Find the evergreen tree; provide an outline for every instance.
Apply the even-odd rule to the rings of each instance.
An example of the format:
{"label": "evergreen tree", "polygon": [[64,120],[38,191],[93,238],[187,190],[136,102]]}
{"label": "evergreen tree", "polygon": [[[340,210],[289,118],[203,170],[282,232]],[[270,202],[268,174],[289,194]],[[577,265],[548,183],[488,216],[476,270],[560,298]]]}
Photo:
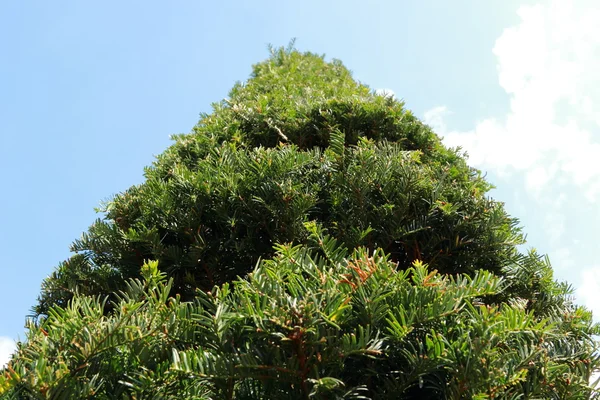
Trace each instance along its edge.
{"label": "evergreen tree", "polygon": [[213,113],[203,115],[190,134],[175,136],[175,143],[146,170],[146,181],[114,197],[103,208],[104,215],[71,248],[76,253],[44,281],[36,309],[37,320],[29,322],[27,338],[0,378],[0,392],[7,398],[116,398],[281,399],[300,398],[446,399],[597,398],[589,383],[592,372],[600,366],[593,335],[599,333],[588,311],[571,303],[569,286],[554,281],[549,261],[532,251],[523,255],[517,247],[525,242],[517,221],[506,214],[502,204],[486,196],[491,187],[476,169],[470,168],[460,150],[443,147],[438,136],[393,98],[381,96],[356,81],[339,61],[326,62],[323,57],[289,48],[271,49],[271,58],[254,66],[249,81],[236,84],[227,99],[213,105]]}

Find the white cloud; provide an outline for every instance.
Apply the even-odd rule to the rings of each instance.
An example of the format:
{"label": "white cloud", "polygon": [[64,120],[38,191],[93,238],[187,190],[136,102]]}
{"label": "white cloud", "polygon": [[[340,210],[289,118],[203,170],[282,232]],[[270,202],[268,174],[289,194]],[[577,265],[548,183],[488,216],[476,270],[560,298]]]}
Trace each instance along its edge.
{"label": "white cloud", "polygon": [[576,292],[576,296],[585,304],[588,309],[592,310],[595,316],[600,315],[600,265],[587,268],[582,272],[582,282]]}
{"label": "white cloud", "polygon": [[600,193],[600,76],[600,3],[579,1],[559,0],[545,6],[523,6],[517,11],[522,21],[518,26],[506,29],[498,39],[493,50],[498,60],[499,84],[510,97],[510,112],[504,118],[489,118],[480,122],[469,132],[455,132],[445,129],[443,115],[449,111],[444,107],[437,107],[425,114],[425,120],[440,131],[448,145],[460,146],[469,153],[471,164],[504,175],[522,174],[526,177],[527,185],[533,192],[540,192],[559,177],[583,190],[588,201],[595,201]]}
{"label": "white cloud", "polygon": [[554,270],[560,269],[566,271],[568,271],[575,267],[575,263],[573,259],[574,256],[573,253],[569,247],[560,247],[549,253],[552,264]]}
{"label": "white cloud", "polygon": [[395,93],[393,90],[385,88],[375,89],[375,93],[380,96],[387,97],[396,98]]}
{"label": "white cloud", "polygon": [[10,338],[0,336],[0,368],[4,367],[10,359],[11,355],[16,349],[16,344],[14,340]]}
{"label": "white cloud", "polygon": [[540,165],[533,168],[528,171],[525,178],[527,187],[536,193],[539,193],[542,189],[549,181],[551,179],[552,175],[547,167],[542,165]]}
{"label": "white cloud", "polygon": [[425,112],[424,117],[425,122],[432,127],[435,131],[440,132],[447,132],[446,124],[444,118],[452,113],[448,110],[446,106],[439,106]]}
{"label": "white cloud", "polygon": [[554,212],[547,213],[543,221],[543,227],[548,238],[551,244],[555,244],[559,243],[561,238],[566,230],[566,216],[562,213],[558,211],[554,210]]}
{"label": "white cloud", "polygon": [[592,254],[598,235],[596,227],[600,219],[600,120],[600,3],[596,0],[553,0],[543,5],[523,6],[518,9],[519,25],[504,30],[492,50],[497,59],[499,85],[505,91],[510,102],[509,112],[503,116],[492,116],[474,124],[473,128],[465,132],[454,131],[448,128],[444,119],[450,111],[443,105],[426,112],[424,120],[443,136],[446,145],[462,147],[469,155],[469,164],[511,180],[511,189],[523,193],[530,214],[538,214],[543,241],[551,254],[560,274],[579,283],[578,298],[595,312],[596,319],[600,320],[600,265],[586,267],[596,263]]}

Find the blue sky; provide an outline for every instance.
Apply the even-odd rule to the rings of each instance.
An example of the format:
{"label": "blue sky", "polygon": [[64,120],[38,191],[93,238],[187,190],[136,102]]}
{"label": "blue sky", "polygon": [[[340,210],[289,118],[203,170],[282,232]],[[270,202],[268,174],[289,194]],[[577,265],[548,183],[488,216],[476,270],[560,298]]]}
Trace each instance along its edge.
{"label": "blue sky", "polygon": [[143,180],[143,168],[170,144],[169,134],[189,132],[201,111],[209,111],[211,102],[224,98],[235,81],[247,79],[252,64],[268,57],[267,44],[285,45],[294,37],[298,48],[341,59],[357,78],[375,89],[390,89],[419,116],[435,127],[449,145],[461,145],[469,152],[472,164],[488,173],[488,178],[499,187],[492,195],[506,202],[508,212],[521,219],[531,246],[550,254],[558,279],[567,279],[576,286],[579,301],[600,311],[600,263],[592,250],[597,247],[600,197],[600,8],[592,0],[534,1],[507,0],[491,2],[467,0],[443,1],[277,1],[165,2],[159,1],[93,2],[65,1],[1,2],[0,7],[0,168],[4,173],[0,210],[4,210],[0,239],[3,261],[0,280],[0,365],[12,348],[14,339],[24,338],[24,319],[35,302],[41,282],[59,262],[69,256],[69,246],[98,216],[93,210],[102,200]]}

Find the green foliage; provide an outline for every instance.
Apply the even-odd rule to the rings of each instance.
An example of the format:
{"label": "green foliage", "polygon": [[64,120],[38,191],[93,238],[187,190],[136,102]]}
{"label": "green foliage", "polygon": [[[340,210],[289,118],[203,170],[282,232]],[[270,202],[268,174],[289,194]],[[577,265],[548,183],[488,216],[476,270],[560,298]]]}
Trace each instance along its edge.
{"label": "green foliage", "polygon": [[486,306],[480,299],[504,291],[507,282],[487,271],[477,271],[471,276],[442,275],[418,261],[403,271],[380,249],[372,253],[362,247],[349,251],[312,224],[307,225],[312,247],[279,245],[273,259],[261,262],[246,280],[241,279],[207,293],[200,291],[194,302],[186,303],[169,297],[170,283],[153,262],[144,266],[144,280],[131,280],[110,314],[105,316],[103,300],[77,295],[67,308],[54,307],[42,324],[30,326],[28,341],[20,346],[18,354],[0,381],[0,387],[17,398],[99,398],[297,399],[374,398],[382,399],[507,398],[589,398],[596,393],[587,385],[591,373],[600,363],[593,351],[589,314],[573,307],[566,316],[572,323],[567,336],[550,318],[540,320],[521,303]]}
{"label": "green foliage", "polygon": [[[77,254],[44,282],[36,313],[43,314],[54,304],[66,304],[77,287],[81,294],[106,295],[116,291],[128,278],[137,277],[145,259],[157,259],[174,281],[175,292],[190,300],[196,288],[208,289],[246,274],[260,257],[270,257],[273,245],[281,242],[305,243],[306,236],[300,228],[303,223],[316,220],[350,248],[363,244],[372,249],[381,247],[405,267],[420,258],[442,272],[467,272],[482,267],[498,273],[515,254],[515,245],[523,242],[520,233],[499,204],[484,197],[490,185],[468,166],[458,152],[444,148],[435,134],[394,99],[375,95],[366,86],[356,83],[340,62],[326,63],[322,57],[278,48],[268,60],[255,66],[250,81],[234,86],[228,99],[214,105],[214,113],[204,115],[190,135],[182,135],[146,172],[146,181],[115,197],[105,208],[105,219],[97,221],[71,248]],[[359,241],[357,233],[371,227],[371,234]]]}
{"label": "green foliage", "polygon": [[445,148],[438,137],[393,98],[380,96],[352,79],[350,72],[338,61],[289,49],[271,49],[271,58],[254,66],[249,81],[236,84],[227,99],[213,105],[213,113],[203,115],[190,134],[175,136],[175,142],[146,171],[146,181],[118,195],[103,207],[104,214],[72,246],[73,255],[46,278],[26,340],[0,378],[2,398],[107,398],[288,399],[292,398],[455,399],[585,399],[599,396],[587,383],[599,363],[594,335],[599,333],[589,312],[571,303],[569,286],[554,281],[549,261],[533,252],[522,254],[517,247],[525,242],[517,221],[506,214],[503,205],[485,196],[491,187],[477,170],[470,168],[459,150]]}

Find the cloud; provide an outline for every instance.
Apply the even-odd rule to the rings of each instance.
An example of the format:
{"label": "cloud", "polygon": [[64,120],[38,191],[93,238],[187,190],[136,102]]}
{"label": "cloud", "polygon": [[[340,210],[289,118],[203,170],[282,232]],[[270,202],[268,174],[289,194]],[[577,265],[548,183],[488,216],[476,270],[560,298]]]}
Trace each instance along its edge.
{"label": "cloud", "polygon": [[582,283],[576,291],[576,296],[585,304],[587,308],[593,311],[596,316],[600,315],[600,290],[597,288],[600,288],[600,264],[586,269],[582,272]]}
{"label": "cloud", "polygon": [[575,266],[575,262],[573,259],[574,255],[569,247],[559,247],[548,254],[552,262],[552,265],[555,270],[560,269],[568,272],[570,270]]}
{"label": "cloud", "polygon": [[10,359],[11,355],[16,349],[16,344],[14,340],[10,338],[0,336],[0,368],[3,368],[7,364]]}
{"label": "cloud", "polygon": [[379,95],[379,96],[395,98],[395,93],[393,90],[385,88],[380,88],[382,89],[377,89],[375,90],[375,94]]}
{"label": "cloud", "polygon": [[525,202],[518,207],[527,208],[527,214],[535,214],[539,232],[545,239],[540,241],[554,257],[553,262],[559,279],[567,278],[573,283],[578,282],[577,298],[595,312],[596,320],[600,320],[600,268],[592,251],[597,245],[597,227],[600,221],[600,4],[595,0],[554,0],[541,5],[519,7],[518,14],[520,21],[516,26],[505,29],[494,45],[493,52],[497,60],[499,86],[505,91],[510,104],[508,114],[491,116],[475,123],[472,129],[462,132],[450,129],[444,121],[451,111],[445,106],[438,106],[425,113],[424,120],[443,136],[446,145],[460,147],[468,153],[471,165],[510,180],[512,190]]}
{"label": "cloud", "polygon": [[425,121],[439,130],[448,145],[461,147],[468,152],[473,165],[505,175],[519,174],[526,177],[528,188],[535,193],[541,192],[558,178],[584,192],[587,201],[595,201],[600,194],[600,163],[597,159],[600,154],[600,7],[591,1],[586,8],[583,0],[578,2],[561,0],[548,5],[522,6],[518,12],[522,22],[517,26],[506,29],[497,40],[493,50],[497,58],[499,84],[510,97],[510,112],[502,118],[486,118],[468,132],[447,131],[443,119],[449,109],[438,106],[425,114]]}
{"label": "cloud", "polygon": [[446,106],[439,106],[425,112],[424,117],[425,122],[431,126],[434,130],[441,133],[447,131],[446,123],[444,118],[451,114],[451,113]]}

